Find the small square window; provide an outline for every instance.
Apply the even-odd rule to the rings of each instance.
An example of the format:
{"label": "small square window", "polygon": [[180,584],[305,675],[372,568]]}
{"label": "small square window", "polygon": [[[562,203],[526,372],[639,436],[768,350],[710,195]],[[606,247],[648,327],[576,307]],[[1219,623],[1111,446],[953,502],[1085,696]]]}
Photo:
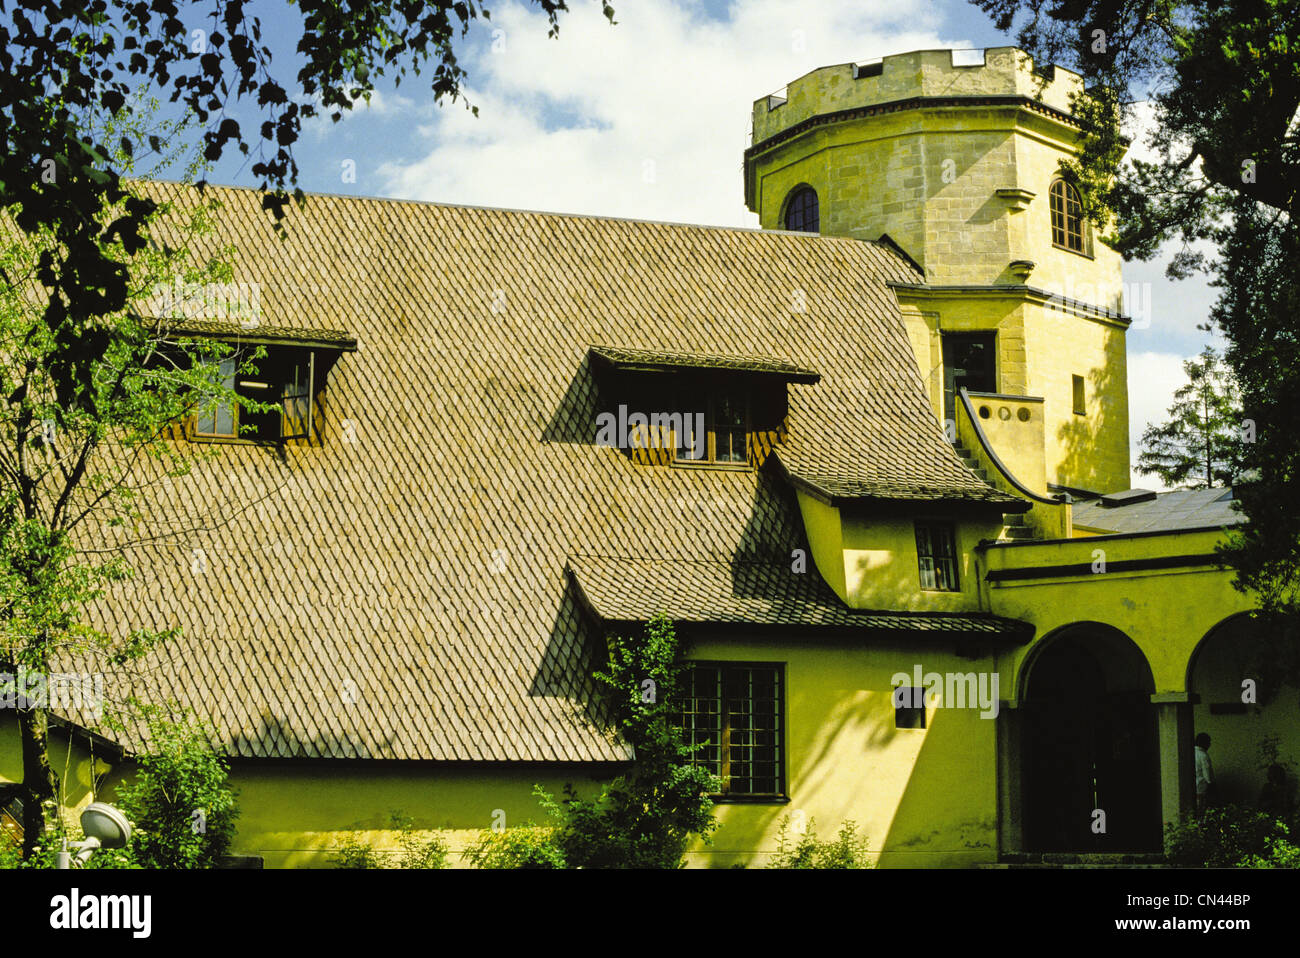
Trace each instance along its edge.
{"label": "small square window", "polygon": [[921,687],[897,686],[893,692],[893,702],[895,713],[895,728],[900,729],[924,729],[926,725],[926,713],[924,701],[925,689]]}
{"label": "small square window", "polygon": [[952,523],[934,522],[916,522],[916,537],[921,588],[928,591],[959,591],[957,572],[957,558],[954,529]]}
{"label": "small square window", "polygon": [[1073,412],[1078,415],[1086,415],[1085,390],[1085,381],[1083,376],[1077,375],[1072,375],[1072,388]]}

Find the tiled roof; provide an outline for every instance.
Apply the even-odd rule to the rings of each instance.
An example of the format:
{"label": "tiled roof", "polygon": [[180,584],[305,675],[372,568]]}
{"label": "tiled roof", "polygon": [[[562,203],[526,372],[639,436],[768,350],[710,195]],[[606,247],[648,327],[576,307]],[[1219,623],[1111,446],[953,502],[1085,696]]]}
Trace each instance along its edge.
{"label": "tiled roof", "polygon": [[[808,471],[838,461],[893,489],[944,487],[982,497],[988,488],[963,466],[935,423],[888,281],[915,277],[898,256],[879,245],[849,239],[317,195],[288,213],[286,238],[277,237],[255,191],[209,188],[224,205],[201,256],[234,246],[233,283],[258,283],[262,322],[319,333],[346,329],[358,342],[328,373],[322,447],[221,444],[187,476],[137,484],[141,542],[127,551],[137,573],[106,596],[95,619],[115,631],[182,626],[184,636],[149,654],[138,675],[111,677],[110,693],[176,699],[214,722],[223,747],[237,756],[473,760],[619,760],[628,753],[594,718],[588,649],[593,628],[565,574],[567,555],[599,555],[651,562],[785,561],[805,541],[794,495],[779,473],[644,466],[595,441],[598,402],[587,351],[592,343],[697,354],[796,357],[823,375],[818,385],[789,384],[789,461]],[[193,194],[163,183],[153,189],[182,202]],[[109,528],[93,546],[113,545],[126,532]]]}
{"label": "tiled roof", "polygon": [[179,336],[209,337],[223,339],[239,339],[251,342],[277,342],[327,345],[346,350],[355,350],[357,345],[356,337],[344,330],[332,329],[316,329],[292,326],[244,325],[237,323],[185,319],[165,323],[166,330],[171,334]]}
{"label": "tiled roof", "polygon": [[1232,489],[1217,487],[1193,490],[1186,489],[1157,493],[1154,497],[1121,505],[1106,505],[1106,498],[1085,502],[1075,502],[1072,513],[1072,523],[1076,526],[1116,533],[1151,532],[1233,525],[1244,522],[1244,516],[1233,508]]}
{"label": "tiled roof", "polygon": [[979,480],[972,482],[947,469],[942,477],[914,483],[899,481],[889,463],[863,461],[853,448],[816,450],[808,444],[792,444],[794,448],[777,450],[776,459],[794,484],[828,501],[838,503],[845,500],[925,501],[958,500],[1021,511],[1026,501],[996,489]]}
{"label": "tiled roof", "polygon": [[976,636],[1001,635],[1022,640],[1029,638],[1026,623],[984,614],[940,614],[853,610],[844,605],[813,569],[795,573],[791,561],[634,559],[598,556],[570,556],[566,565],[590,611],[605,622],[639,622],[659,612],[680,623],[834,627],[861,630],[864,638],[879,634],[954,633]]}
{"label": "tiled roof", "polygon": [[590,353],[617,369],[693,369],[760,373],[776,375],[787,381],[814,384],[821,379],[816,371],[802,368],[786,360],[766,357],[710,354],[698,354],[659,350],[633,349],[609,346],[593,345]]}

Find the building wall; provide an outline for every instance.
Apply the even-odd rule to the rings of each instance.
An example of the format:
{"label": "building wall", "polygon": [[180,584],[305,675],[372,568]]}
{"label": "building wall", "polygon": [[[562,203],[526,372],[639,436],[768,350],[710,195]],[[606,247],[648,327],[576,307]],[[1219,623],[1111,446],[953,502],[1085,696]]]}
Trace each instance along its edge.
{"label": "building wall", "polygon": [[991,657],[969,659],[956,656],[951,647],[920,643],[913,647],[846,641],[758,641],[730,638],[692,642],[690,659],[785,663],[787,803],[718,805],[719,827],[711,844],[696,842],[689,856],[690,864],[703,867],[762,866],[776,850],[780,825],[813,822],[819,839],[832,839],[843,822],[852,820],[866,837],[871,857],[881,866],[960,866],[995,861],[997,844],[996,745],[993,719],[981,719],[978,708],[928,708],[925,729],[896,729],[892,680],[896,673],[945,673],[990,672],[997,667]]}
{"label": "building wall", "polygon": [[[887,609],[938,612],[974,611],[980,608],[978,578],[974,564],[974,548],[980,540],[996,538],[1002,528],[1001,517],[972,518],[968,513],[954,513],[939,506],[920,504],[904,512],[899,507],[834,507],[800,491],[797,496],[817,571],[850,607],[862,609]],[[931,519],[953,523],[958,557],[958,591],[922,591],[915,531],[916,519]]]}

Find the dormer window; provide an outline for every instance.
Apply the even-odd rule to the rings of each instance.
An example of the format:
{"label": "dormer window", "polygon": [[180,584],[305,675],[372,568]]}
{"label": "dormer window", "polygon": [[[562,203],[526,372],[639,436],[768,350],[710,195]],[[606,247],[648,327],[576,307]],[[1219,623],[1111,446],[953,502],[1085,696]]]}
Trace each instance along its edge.
{"label": "dormer window", "polygon": [[784,438],[789,407],[788,384],[814,385],[821,379],[818,373],[777,357],[698,353],[598,345],[590,348],[591,367],[599,388],[593,437],[597,446],[615,446],[636,463],[644,465],[716,466],[737,469],[758,467]]}
{"label": "dormer window", "polygon": [[313,351],[280,349],[270,351],[267,357],[253,361],[258,371],[248,371],[237,355],[218,359],[220,377],[224,388],[252,402],[274,407],[268,410],[255,410],[238,403],[227,393],[197,410],[192,420],[191,433],[194,438],[277,442],[308,437],[312,433],[313,411],[310,399],[315,376],[316,358]]}
{"label": "dormer window", "polygon": [[[734,464],[746,464],[749,427],[749,405],[747,393],[737,390],[707,394],[697,394],[699,398],[687,404],[688,408],[699,411],[684,417],[683,430],[676,438],[675,459],[679,462],[708,462]],[[694,435],[694,425],[703,423],[703,436]]]}
{"label": "dormer window", "polygon": [[[209,362],[215,366],[213,379],[224,387],[221,393],[195,406],[185,424],[185,435],[194,441],[276,443],[291,441],[319,442],[323,432],[324,390],[328,373],[342,353],[356,350],[356,340],[344,332],[265,327],[236,331],[221,323],[193,321],[173,326],[168,332],[179,337],[214,340],[229,343],[234,349],[217,358],[210,353]],[[232,397],[230,393],[263,407],[256,410]]]}

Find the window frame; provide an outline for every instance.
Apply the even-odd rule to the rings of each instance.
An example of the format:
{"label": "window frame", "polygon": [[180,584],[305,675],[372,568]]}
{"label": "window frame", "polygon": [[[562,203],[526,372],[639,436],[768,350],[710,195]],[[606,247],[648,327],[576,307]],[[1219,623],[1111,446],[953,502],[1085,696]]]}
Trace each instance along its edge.
{"label": "window frame", "polygon": [[[704,459],[683,458],[678,454],[684,447],[677,441],[685,436],[672,435],[673,466],[748,470],[753,468],[750,458],[751,439],[753,430],[752,411],[752,389],[743,386],[730,390],[710,389],[703,385],[700,389],[703,410],[693,410],[687,414],[693,417],[697,411],[704,412],[705,444]],[[732,426],[726,428],[739,428],[743,430],[744,441],[743,460],[717,460],[717,449],[718,415],[716,409],[719,400],[724,394],[738,399],[743,408],[743,423],[740,427]]]}
{"label": "window frame", "polygon": [[[718,700],[719,734],[717,766],[700,758],[698,751],[688,759],[694,765],[702,765],[719,776],[723,783],[723,791],[709,795],[715,803],[747,804],[785,804],[789,802],[787,770],[789,761],[787,735],[788,719],[785,662],[734,660],[687,660],[684,664],[688,672],[697,668],[718,669],[721,687]],[[775,740],[776,792],[734,792],[729,790],[731,781],[728,772],[731,762],[729,753],[731,748],[728,701],[725,694],[726,671],[763,668],[773,672],[776,684],[775,705]],[[679,729],[688,744],[695,741],[685,723],[686,714],[684,701],[679,711]],[[748,701],[749,714],[753,715],[753,698]],[[691,681],[684,672],[683,682]],[[696,697],[691,695],[692,705]]]}
{"label": "window frame", "polygon": [[1087,390],[1085,377],[1077,374],[1072,374],[1072,407],[1074,415],[1087,416]]}
{"label": "window frame", "polygon": [[[891,697],[895,715],[895,729],[908,731],[923,730],[927,728],[926,688],[922,686],[899,685],[892,686]],[[909,699],[913,704],[901,706],[899,694],[900,689],[907,689]],[[902,714],[906,714],[913,720],[912,724],[904,724],[900,721]],[[915,704],[919,700],[920,704]]]}
{"label": "window frame", "polygon": [[[922,592],[949,594],[958,594],[962,592],[960,561],[961,554],[959,549],[957,524],[953,520],[925,517],[919,517],[914,520],[914,530],[918,567],[918,582]],[[947,532],[952,551],[950,559],[952,568],[951,574],[952,588],[945,588],[936,584],[933,588],[926,585],[923,564],[923,560],[930,559],[932,563],[937,559],[949,558],[936,553],[928,554],[922,553],[921,532],[923,527],[930,530],[931,546],[934,542],[932,529],[941,529]],[[938,583],[937,567],[932,567],[935,574],[935,582]]]}
{"label": "window frame", "polygon": [[[1049,214],[1052,245],[1056,248],[1090,258],[1090,235],[1080,196],[1076,188],[1059,176],[1049,185]],[[1068,243],[1073,236],[1077,236],[1079,244],[1077,248]],[[1070,230],[1072,222],[1077,225],[1077,229]],[[1058,241],[1058,232],[1064,241]]]}
{"label": "window frame", "polygon": [[[254,381],[264,377],[270,388],[266,391],[274,397],[278,389],[279,395],[270,400],[240,393],[241,374],[239,366],[245,358],[238,347],[232,354],[215,359],[216,363],[233,362],[235,366],[232,378],[234,391],[258,402],[269,402],[279,407],[279,430],[275,437],[267,437],[243,433],[242,408],[237,402],[230,405],[230,415],[234,425],[233,433],[207,433],[198,431],[198,423],[202,413],[195,411],[186,416],[183,421],[185,438],[191,442],[208,444],[219,443],[264,446],[276,446],[297,440],[312,442],[315,424],[315,402],[318,386],[316,349],[304,349],[305,357],[294,356],[299,351],[287,346],[293,352],[278,357],[266,356],[259,361],[259,372],[244,377],[244,381]],[[297,385],[296,374],[300,365],[305,365],[308,371],[303,393],[292,398],[304,401],[306,416],[304,420],[306,431],[301,433],[286,433],[289,416],[285,403],[288,398],[284,392],[290,384]],[[295,374],[295,380],[282,380],[285,367],[293,367]],[[267,364],[278,371],[275,376],[266,376]],[[221,405],[214,407],[212,417],[215,425]]]}
{"label": "window frame", "polygon": [[[820,197],[816,189],[809,184],[803,183],[793,188],[787,195],[781,213],[781,230],[820,235],[821,207]],[[814,228],[810,229],[806,227],[807,207],[799,211],[805,218],[805,226],[795,227],[790,225],[790,217],[795,208],[796,201],[806,195],[812,197],[812,209],[814,214],[813,223]]]}

